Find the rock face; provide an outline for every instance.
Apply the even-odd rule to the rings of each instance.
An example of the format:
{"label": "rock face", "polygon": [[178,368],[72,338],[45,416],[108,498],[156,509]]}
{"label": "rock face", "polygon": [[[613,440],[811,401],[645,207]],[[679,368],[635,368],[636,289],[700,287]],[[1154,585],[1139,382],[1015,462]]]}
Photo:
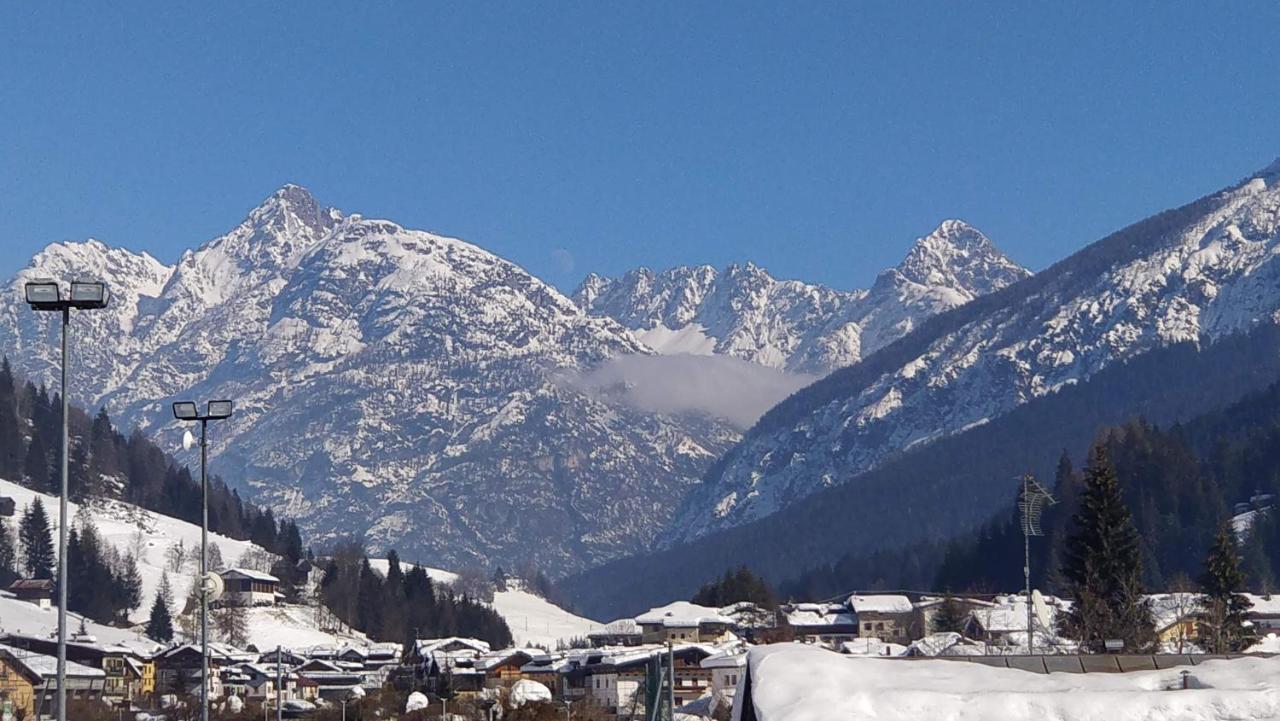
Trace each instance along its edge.
{"label": "rock face", "polygon": [[[678,515],[675,530],[683,540],[766,516],[828,485],[841,484],[903,450],[990,421],[1029,400],[1090,377],[1104,367],[1176,342],[1206,343],[1276,320],[1280,307],[1280,186],[1279,162],[1231,188],[1141,222],[1104,239],[1031,278],[934,317],[898,341],[804,389],[771,410],[715,467]],[[911,283],[951,277],[977,292],[996,288],[982,283],[992,267],[987,261],[953,263],[964,247],[985,247],[983,240],[964,229],[944,226],[947,243],[923,240],[893,275]]]}
{"label": "rock face", "polygon": [[959,220],[947,220],[928,236],[918,239],[900,266],[882,272],[870,290],[842,291],[794,280],[778,280],[754,264],[732,265],[722,271],[706,266],[674,268],[660,272],[640,267],[615,280],[590,274],[573,294],[576,302],[590,313],[611,318],[636,331],[641,340],[663,353],[722,354],[793,372],[823,373],[855,362],[912,330],[924,319],[1025,278],[1031,274],[999,251],[981,232]]}
{"label": "rock face", "polygon": [[562,573],[643,549],[669,520],[672,509],[737,434],[715,419],[649,414],[576,389],[562,378],[612,356],[652,352],[616,321],[584,315],[568,298],[517,266],[468,243],[322,207],[304,188],[286,185],[230,232],[184,254],[174,266],[94,241],[50,245],[14,278],[0,313],[0,340],[22,373],[56,384],[56,327],[50,314],[33,314],[21,303],[21,284],[32,277],[102,277],[114,294],[109,309],[75,314],[72,389],[77,402],[104,406],[124,425],[178,439],[168,406],[175,399],[233,398],[236,416],[210,426],[213,471],[248,487],[256,499],[298,519],[316,541],[363,534],[373,548],[396,546],[403,556],[450,567],[531,562]]}

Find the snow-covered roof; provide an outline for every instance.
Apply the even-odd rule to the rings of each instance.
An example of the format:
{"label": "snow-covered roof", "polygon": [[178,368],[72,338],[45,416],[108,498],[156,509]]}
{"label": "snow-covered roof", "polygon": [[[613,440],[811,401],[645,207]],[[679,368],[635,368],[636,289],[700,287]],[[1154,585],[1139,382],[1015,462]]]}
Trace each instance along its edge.
{"label": "snow-covered roof", "polygon": [[854,595],[849,597],[848,602],[849,607],[856,613],[877,613],[896,614],[911,613],[913,609],[911,601],[905,595],[883,594],[875,595]]}
{"label": "snow-covered roof", "polygon": [[232,568],[219,572],[223,578],[238,577],[269,583],[279,583],[279,579],[271,574],[243,568]]}
{"label": "snow-covered roof", "polygon": [[811,604],[807,603],[794,605],[793,610],[786,613],[786,620],[789,625],[800,628],[809,627],[836,626],[856,627],[856,618],[845,604]]}
{"label": "snow-covered roof", "polygon": [[856,656],[873,657],[894,657],[906,655],[907,647],[896,643],[888,642],[872,637],[855,639],[841,643],[839,650],[841,654]]}
{"label": "snow-covered roof", "polygon": [[716,668],[739,668],[745,666],[746,662],[746,650],[736,649],[728,651],[721,651],[705,658],[700,662],[700,666],[705,669]]}
{"label": "snow-covered roof", "polygon": [[1199,594],[1187,592],[1156,594],[1146,596],[1150,602],[1153,620],[1157,631],[1163,631],[1178,622],[1193,616],[1202,610]]}
{"label": "snow-covered roof", "polygon": [[455,643],[477,653],[488,653],[491,649],[487,642],[473,638],[459,637],[449,637],[436,639],[417,639],[414,643],[415,652],[420,656],[425,656],[441,650]]}
{"label": "snow-covered roof", "polygon": [[690,627],[705,624],[716,624],[733,625],[733,620],[721,614],[718,608],[714,608],[683,601],[677,601],[666,605],[651,609],[647,612],[636,617],[635,622],[641,625],[659,625],[667,627]]}
{"label": "snow-covered roof", "polygon": [[[0,645],[0,652],[7,655],[34,675],[43,678],[57,675],[57,658],[6,645]],[[105,671],[74,662],[66,661],[66,672],[68,676],[96,678],[105,676]]]}
{"label": "snow-covered roof", "polygon": [[933,657],[941,656],[984,655],[987,651],[985,643],[970,640],[955,632],[941,632],[928,635],[911,643],[907,650],[907,655]]}

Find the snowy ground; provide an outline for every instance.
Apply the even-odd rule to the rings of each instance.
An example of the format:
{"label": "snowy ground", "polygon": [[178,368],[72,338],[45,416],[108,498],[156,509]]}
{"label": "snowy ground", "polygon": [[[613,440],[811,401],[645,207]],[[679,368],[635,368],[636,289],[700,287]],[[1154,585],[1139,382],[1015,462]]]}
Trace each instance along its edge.
{"label": "snowy ground", "polygon": [[[167,570],[167,553],[171,546],[181,543],[188,549],[200,547],[200,526],[148,511],[132,505],[118,502],[94,503],[90,513],[104,542],[114,546],[122,555],[137,548],[139,570],[143,580],[143,604],[130,615],[133,622],[144,622],[163,573]],[[8,481],[0,480],[0,495],[14,498],[17,504],[15,518],[9,519],[11,531],[16,532],[17,522],[22,513],[35,497],[40,497],[51,522],[51,527],[56,553],[58,514],[58,497],[38,493]],[[168,571],[176,605],[181,603],[198,573],[198,554],[178,572]],[[226,566],[235,566],[247,549],[256,548],[251,542],[234,540],[211,532],[208,543],[218,545]],[[68,515],[74,524],[79,504],[69,503]]]}
{"label": "snowy ground", "polygon": [[495,593],[492,605],[504,618],[511,630],[517,646],[536,645],[554,650],[557,642],[561,640],[567,642],[574,637],[585,637],[588,632],[603,629],[603,624],[575,615],[529,592],[519,589]]}
{"label": "snowy ground", "polygon": [[[16,599],[6,592],[0,592],[0,633],[17,633],[40,637],[52,637],[56,634],[57,622],[57,608],[42,609],[29,602]],[[131,630],[100,625],[86,620],[85,629],[98,643],[123,645],[142,653],[149,653],[158,648],[157,644],[138,633]],[[74,613],[69,615],[67,626],[69,638],[79,631],[82,617]]]}
{"label": "snowy ground", "polygon": [[[517,581],[511,581],[508,591],[495,592],[492,606],[506,621],[512,633],[516,647],[534,645],[554,650],[558,641],[568,641],[574,638],[583,637],[591,631],[603,629],[604,624],[575,615],[536,595],[523,590]],[[456,573],[423,566],[434,582],[451,585],[459,578]],[[389,567],[385,559],[370,559],[371,568],[384,575]],[[401,561],[401,569],[407,572],[413,564],[407,561]]]}
{"label": "snowy ground", "polygon": [[[1121,674],[1039,674],[954,661],[849,658],[808,645],[783,644],[753,648],[749,656],[753,702],[759,721],[824,721],[831,719],[986,721],[993,719],[1052,719],[1059,721],[1193,721],[1263,719],[1280,719],[1280,658],[1253,658],[1209,662],[1190,668],[1191,690],[1165,690],[1181,684],[1181,669]],[[742,711],[735,709],[735,721]]]}
{"label": "snowy ground", "polygon": [[[198,574],[198,555],[177,573],[168,569],[166,559],[169,548],[181,541],[187,549],[199,548],[200,526],[147,511],[125,503],[108,502],[93,505],[90,513],[103,540],[124,554],[136,548],[139,552],[139,570],[143,580],[143,604],[130,615],[133,623],[145,623],[162,574],[168,571],[176,605],[182,604],[190,585]],[[295,649],[316,645],[364,644],[368,641],[361,633],[322,630],[313,608],[304,605],[249,609],[249,638],[259,649],[271,648],[278,644]],[[53,634],[56,629],[56,608],[44,611],[29,603],[0,596],[0,630],[37,635]],[[0,479],[0,495],[14,498],[17,504],[17,516],[9,521],[11,531],[16,531],[17,519],[35,496],[40,497],[50,518],[56,547],[58,498],[38,493]],[[148,643],[133,631],[89,624],[89,631],[102,643],[124,643],[131,646]],[[250,542],[234,540],[211,532],[209,541],[218,545],[227,566],[233,566],[248,549],[262,550]],[[69,505],[69,517],[74,520],[79,507],[73,503]],[[77,630],[79,622],[77,617],[68,624],[70,634]]]}

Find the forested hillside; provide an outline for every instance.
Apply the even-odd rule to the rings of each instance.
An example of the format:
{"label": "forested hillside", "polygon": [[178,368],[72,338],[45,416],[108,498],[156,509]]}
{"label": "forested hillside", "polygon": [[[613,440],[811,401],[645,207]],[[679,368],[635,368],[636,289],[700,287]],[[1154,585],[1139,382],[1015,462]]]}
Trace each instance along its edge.
{"label": "forested hillside", "polygon": [[[674,597],[686,597],[722,570],[745,564],[779,586],[783,596],[815,598],[856,586],[929,588],[949,540],[978,529],[1011,504],[1019,476],[1027,471],[1051,480],[1064,448],[1075,458],[1082,458],[1101,429],[1139,417],[1163,426],[1204,415],[1280,379],[1280,329],[1270,323],[1206,346],[1185,343],[1158,349],[1131,360],[1113,364],[1086,381],[1022,405],[1005,416],[921,448],[915,448],[848,483],[824,490],[767,518],[650,555],[619,561],[565,580],[561,587],[586,613],[608,618]],[[1005,479],[1007,491],[976,497],[974,488],[996,486],[991,479]],[[923,530],[931,538],[917,541]]]}

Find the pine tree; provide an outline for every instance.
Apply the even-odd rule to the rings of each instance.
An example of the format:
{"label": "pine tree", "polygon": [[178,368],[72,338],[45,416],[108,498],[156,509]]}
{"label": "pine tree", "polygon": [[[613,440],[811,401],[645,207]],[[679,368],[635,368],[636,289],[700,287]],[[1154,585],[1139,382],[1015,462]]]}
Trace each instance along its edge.
{"label": "pine tree", "polygon": [[167,573],[164,573],[154,598],[145,632],[147,636],[157,641],[166,643],[173,639],[173,627],[170,607],[171,601],[171,590]]}
{"label": "pine tree", "polygon": [[52,579],[55,560],[49,521],[40,498],[35,498],[24,513],[20,523],[19,535],[22,548],[23,570],[28,578]]}
{"label": "pine tree", "polygon": [[25,456],[23,473],[27,480],[27,484],[32,488],[40,490],[49,488],[51,484],[51,460],[42,435],[36,431],[28,445]]}
{"label": "pine tree", "polygon": [[17,576],[16,566],[17,556],[14,537],[6,519],[0,517],[0,586],[7,587]]}
{"label": "pine tree", "polygon": [[1154,633],[1150,607],[1143,595],[1140,541],[1130,513],[1121,495],[1119,481],[1103,444],[1098,442],[1093,448],[1084,476],[1085,486],[1079,500],[1079,509],[1073,518],[1074,528],[1064,548],[1065,561],[1063,575],[1074,603],[1066,619],[1065,630],[1080,642],[1083,648],[1096,652],[1104,650],[1108,639],[1122,639],[1128,652],[1144,651],[1153,643]]}
{"label": "pine tree", "polygon": [[18,409],[16,383],[8,360],[6,357],[0,367],[0,478],[16,481],[21,479],[23,468],[24,452],[23,439]]}
{"label": "pine tree", "polygon": [[142,600],[142,578],[138,566],[137,560],[134,555],[130,554],[125,557],[123,571],[121,575],[122,592],[121,597],[121,605],[125,618],[130,613],[140,607]]}
{"label": "pine tree", "polygon": [[218,572],[226,570],[226,567],[220,547],[217,543],[210,543],[208,546],[208,553],[207,564],[210,571]]}
{"label": "pine tree", "polygon": [[246,609],[241,606],[232,605],[221,607],[212,613],[215,629],[222,641],[241,648],[248,644],[248,622]]}
{"label": "pine tree", "polygon": [[1204,610],[1199,637],[1211,653],[1237,652],[1251,644],[1255,639],[1246,624],[1252,603],[1242,592],[1245,587],[1245,579],[1240,567],[1240,559],[1234,536],[1229,523],[1223,523],[1219,529],[1205,562],[1205,571],[1200,580],[1202,590],[1201,605]]}
{"label": "pine tree", "polygon": [[963,633],[969,616],[963,605],[949,592],[944,598],[932,620],[932,631],[938,633],[952,632]]}

